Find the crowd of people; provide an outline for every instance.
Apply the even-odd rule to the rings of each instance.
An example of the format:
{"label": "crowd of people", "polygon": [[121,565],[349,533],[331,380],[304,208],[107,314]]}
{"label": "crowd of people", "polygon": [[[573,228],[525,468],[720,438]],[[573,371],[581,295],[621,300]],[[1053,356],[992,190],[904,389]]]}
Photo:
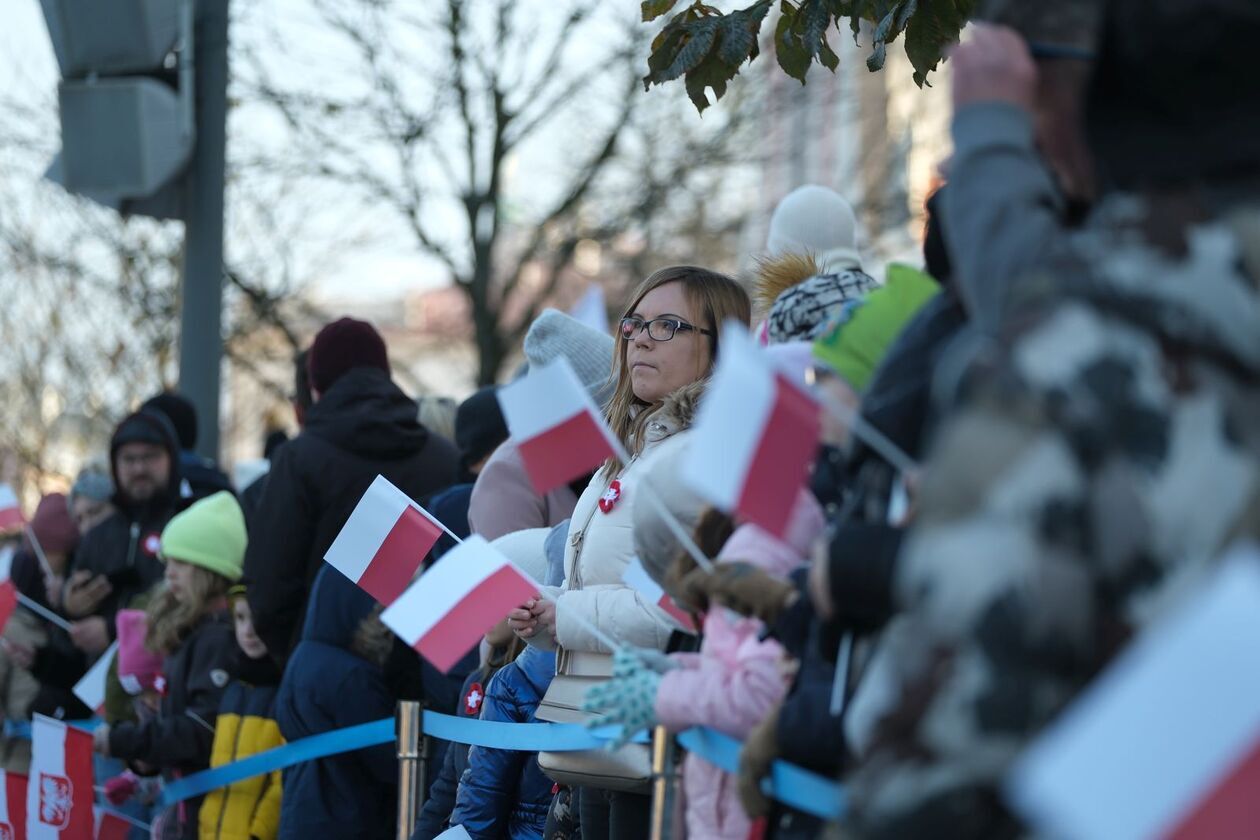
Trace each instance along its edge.
{"label": "crowd of people", "polygon": [[[311,760],[161,809],[155,804],[161,783],[309,736],[391,716],[399,700],[422,700],[429,710],[492,721],[620,723],[624,733],[708,725],[743,742],[737,774],[690,754],[682,762],[671,835],[695,838],[1016,837],[1029,829],[1002,796],[1004,776],[1027,745],[1124,647],[1210,570],[1232,540],[1260,536],[1260,210],[1260,150],[1248,52],[1260,29],[1260,10],[1240,0],[1073,0],[1057,2],[981,2],[985,18],[951,54],[954,151],[928,207],[922,266],[892,264],[878,281],[863,269],[853,208],[829,188],[802,186],[777,205],[751,286],[696,265],[658,269],[626,299],[613,336],[547,309],[523,342],[527,368],[566,358],[629,456],[543,494],[536,491],[490,386],[462,401],[410,397],[392,380],[386,343],[370,324],[347,317],[325,325],[295,363],[297,436],[275,447],[266,475],[239,489],[195,449],[198,417],[178,393],[158,394],[116,425],[105,464],[85,466],[68,493],[44,495],[15,549],[10,578],[28,599],[68,620],[69,631],[20,608],[0,639],[0,704],[7,719],[92,717],[70,688],[116,640],[102,724],[94,731],[98,782],[108,800],[167,838],[395,837],[399,771],[392,744]],[[372,597],[322,559],[365,490],[381,474],[461,537],[480,534],[542,585],[538,596],[514,609],[452,670],[443,674],[389,632]],[[629,738],[599,750],[533,753],[433,741],[416,840],[460,826],[473,838],[645,838],[650,833],[649,748]],[[703,502],[681,470],[728,322],[750,328],[781,373],[827,407],[817,459],[781,537]],[[846,806],[834,825],[768,797],[762,782],[778,759],[842,781]],[[623,579],[635,559],[682,609],[668,612]],[[29,744],[11,737],[0,755],[7,770],[30,764]],[[440,563],[455,541],[444,537],[423,564]],[[701,564],[678,538],[680,523],[703,554]]]}

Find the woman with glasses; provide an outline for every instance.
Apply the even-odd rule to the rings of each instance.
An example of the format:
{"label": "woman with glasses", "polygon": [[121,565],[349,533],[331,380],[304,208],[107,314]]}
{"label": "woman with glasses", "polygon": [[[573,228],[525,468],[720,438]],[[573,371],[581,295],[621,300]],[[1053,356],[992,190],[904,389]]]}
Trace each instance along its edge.
{"label": "woman with glasses", "polygon": [[[642,481],[654,464],[681,457],[704,384],[719,354],[718,333],[725,321],[734,319],[747,326],[751,308],[747,293],[731,278],[702,268],[683,266],[659,270],[638,286],[620,322],[613,366],[616,387],[605,412],[611,427],[631,456],[629,464],[611,459],[586,488],[574,511],[566,554],[564,586],[548,591],[548,599],[529,603],[511,615],[511,628],[530,644],[557,650],[557,676],[537,715],[544,720],[547,709],[579,708],[584,690],[612,675],[612,652],[590,628],[628,646],[663,649],[676,625],[669,616],[621,580],[634,554],[633,511],[653,489]],[[584,840],[646,837],[649,820],[646,748],[634,744],[617,752],[541,754],[540,763],[553,779],[580,786],[579,807]]]}

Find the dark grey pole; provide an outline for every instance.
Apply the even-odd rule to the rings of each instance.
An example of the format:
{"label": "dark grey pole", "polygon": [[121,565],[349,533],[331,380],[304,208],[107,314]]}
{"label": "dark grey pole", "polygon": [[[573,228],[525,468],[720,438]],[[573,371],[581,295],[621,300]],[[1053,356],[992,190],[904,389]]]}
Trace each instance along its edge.
{"label": "dark grey pole", "polygon": [[195,0],[195,66],[196,140],[187,180],[185,220],[186,230],[181,316],[179,390],[195,404],[199,421],[198,453],[217,460],[219,453],[219,414],[222,341],[224,196],[228,62],[228,0]]}

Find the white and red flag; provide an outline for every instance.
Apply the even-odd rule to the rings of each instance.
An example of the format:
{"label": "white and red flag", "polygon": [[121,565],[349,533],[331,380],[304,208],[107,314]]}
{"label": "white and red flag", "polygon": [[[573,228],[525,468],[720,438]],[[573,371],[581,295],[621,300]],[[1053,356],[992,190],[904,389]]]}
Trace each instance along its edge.
{"label": "white and red flag", "polygon": [[26,840],[27,776],[6,771],[0,770],[0,840]]}
{"label": "white and red flag", "polygon": [[25,526],[26,521],[21,509],[19,501],[11,486],[7,484],[0,484],[0,533],[17,530]]}
{"label": "white and red flag", "polygon": [[1042,836],[1105,840],[1214,840],[1255,836],[1260,827],[1260,588],[1260,552],[1254,547],[1234,551],[1200,591],[1142,634],[1020,757],[1007,782],[1008,799]]}
{"label": "white and red flag", "polygon": [[95,840],[128,840],[133,827],[132,823],[118,814],[99,808],[95,808]]}
{"label": "white and red flag", "polygon": [[507,424],[535,490],[541,494],[591,472],[621,448],[566,358],[559,357],[547,365],[532,370],[523,378],[498,390],[498,399]]}
{"label": "white and red flag", "polygon": [[728,513],[735,513],[780,537],[784,536],[799,489],[805,484],[818,447],[821,406],[778,369],[742,326],[729,322],[723,327],[718,365],[697,416],[682,466],[684,479],[699,494]]}
{"label": "white and red flag", "polygon": [[363,496],[324,557],[326,561],[384,605],[392,604],[406,589],[428,553],[445,531],[445,527],[388,480],[378,475]]}
{"label": "white and red flag", "polygon": [[29,776],[27,806],[27,837],[31,840],[93,840],[94,825],[93,798],[92,736],[63,722],[36,714],[32,724],[32,759]]}
{"label": "white and red flag", "polygon": [[645,570],[640,559],[636,557],[630,561],[623,573],[623,582],[642,595],[650,602],[667,613],[682,627],[693,634],[699,630],[690,614],[676,604],[668,594]]}
{"label": "white and red flag", "polygon": [[118,650],[118,641],[111,644],[73,688],[73,692],[88,708],[92,709],[95,714],[99,715],[103,712],[105,701],[107,678],[110,666]]}
{"label": "white and red flag", "polygon": [[474,535],[444,555],[381,614],[381,621],[441,671],[446,672],[479,642],[484,633],[514,609],[539,593],[539,585],[483,538]]}
{"label": "white and red flag", "polygon": [[18,591],[12,580],[7,577],[0,582],[0,632],[2,632],[16,609],[18,602]]}

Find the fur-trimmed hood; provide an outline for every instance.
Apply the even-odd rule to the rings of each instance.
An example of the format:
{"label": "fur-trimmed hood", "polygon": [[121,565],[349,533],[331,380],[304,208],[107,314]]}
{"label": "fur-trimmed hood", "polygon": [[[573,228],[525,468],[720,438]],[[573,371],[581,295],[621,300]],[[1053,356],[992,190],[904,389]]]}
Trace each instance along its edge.
{"label": "fur-trimmed hood", "polygon": [[756,320],[762,320],[767,317],[776,299],[785,291],[796,286],[820,272],[815,259],[812,255],[788,253],[775,257],[758,258],[753,297]]}

